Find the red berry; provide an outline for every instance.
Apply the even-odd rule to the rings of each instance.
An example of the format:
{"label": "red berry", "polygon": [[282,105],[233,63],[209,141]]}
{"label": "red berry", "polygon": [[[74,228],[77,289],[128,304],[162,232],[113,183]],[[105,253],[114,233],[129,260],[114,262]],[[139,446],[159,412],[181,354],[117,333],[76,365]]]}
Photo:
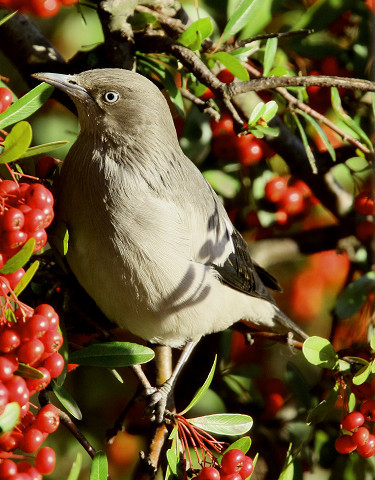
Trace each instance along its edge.
{"label": "red berry", "polygon": [[33,379],[29,378],[26,382],[28,387],[30,391],[34,392],[36,391],[40,391],[46,388],[49,384],[51,380],[51,376],[49,370],[48,370],[44,367],[39,367],[38,370],[43,374],[43,378],[39,379]]}
{"label": "red berry", "polygon": [[[4,408],[9,402],[9,395],[8,388],[2,383],[0,383],[0,409]],[[0,477],[1,479],[1,474]]]}
{"label": "red berry", "polygon": [[36,167],[36,175],[40,178],[46,178],[50,176],[54,171],[57,165],[57,159],[50,156],[42,156],[37,160]]}
{"label": "red berry", "polygon": [[232,118],[228,114],[224,112],[221,119],[217,122],[213,119],[211,119],[210,124],[212,132],[213,137],[220,136],[218,135],[234,134],[233,126],[233,122]]}
{"label": "red berry", "polygon": [[19,282],[22,278],[25,273],[25,269],[21,268],[17,270],[16,271],[9,274],[4,275],[7,279],[9,283],[11,288],[13,289],[17,286]]}
{"label": "red berry", "polygon": [[280,202],[286,193],[288,189],[287,182],[284,177],[277,176],[270,179],[267,183],[265,187],[265,198],[269,201],[273,203]]}
{"label": "red berry", "polygon": [[234,75],[227,69],[224,69],[217,74],[217,78],[222,82],[226,84],[232,83],[234,79]]}
{"label": "red berry", "polygon": [[212,147],[212,153],[217,157],[224,160],[234,160],[237,155],[236,144],[237,138],[234,133],[233,134],[223,135],[219,135],[213,138]]}
{"label": "red berry", "polygon": [[281,209],[279,210],[277,210],[275,214],[275,220],[278,226],[279,224],[280,228],[282,226],[288,225],[289,218],[288,213]]}
{"label": "red berry", "polygon": [[45,347],[41,340],[37,339],[31,339],[19,347],[18,352],[18,357],[20,362],[25,363],[31,365],[39,360],[44,352]]}
{"label": "red berry", "polygon": [[57,331],[49,330],[41,339],[44,345],[46,354],[47,353],[53,353],[58,351],[63,343],[63,338],[61,334]]}
{"label": "red berry", "polygon": [[360,408],[360,412],[362,413],[366,420],[375,421],[375,400],[371,399],[370,399],[363,402]]}
{"label": "red berry", "polygon": [[5,382],[11,379],[18,366],[19,365],[15,366],[14,362],[10,361],[9,359],[4,356],[0,356],[0,380],[4,382]]}
{"label": "red berry", "polygon": [[7,231],[19,230],[23,227],[25,219],[24,220],[24,215],[20,209],[12,207],[4,211],[4,212],[0,217],[0,229]]}
{"label": "red berry", "polygon": [[200,471],[197,478],[200,480],[220,480],[220,476],[219,472],[216,468],[212,467],[203,467]]}
{"label": "red berry", "polygon": [[365,243],[367,243],[371,241],[374,237],[375,233],[375,226],[373,222],[365,220],[365,221],[360,222],[356,227],[356,234],[359,240],[360,240]]}
{"label": "red berry", "polygon": [[343,429],[347,430],[348,431],[354,431],[355,429],[363,424],[365,420],[364,416],[361,412],[355,411],[353,411],[345,416],[342,420],[341,424]]}
{"label": "red berry", "polygon": [[53,449],[49,447],[42,447],[38,452],[35,459],[35,465],[39,472],[47,475],[53,472],[55,467],[56,457],[55,453]]}
{"label": "red berry", "polygon": [[61,6],[59,0],[31,0],[30,7],[33,13],[43,18],[47,18],[56,15],[59,11]]}
{"label": "red berry", "polygon": [[357,447],[357,451],[360,456],[367,458],[372,457],[375,453],[375,435],[370,434],[367,441],[364,445],[358,445]]}
{"label": "red berry", "polygon": [[32,453],[36,451],[41,445],[45,439],[48,434],[42,433],[39,429],[32,427],[26,429],[20,442],[19,448],[27,453]]}
{"label": "red berry", "polygon": [[32,208],[27,205],[22,205],[22,210],[24,214],[25,221],[23,229],[24,231],[29,233],[34,232],[43,228],[46,220],[45,214],[41,210],[36,208]]}
{"label": "red berry", "polygon": [[5,479],[17,473],[17,465],[12,460],[8,459],[4,459],[0,464],[0,477],[1,479]]}
{"label": "red berry", "polygon": [[52,208],[54,202],[53,197],[50,191],[42,185],[38,183],[30,185],[25,194],[25,198],[26,204],[33,208],[37,208],[43,211],[46,208]]}
{"label": "red berry", "polygon": [[41,408],[37,415],[35,427],[43,432],[47,433],[51,433],[57,430],[60,423],[59,410],[54,405],[50,404]]}
{"label": "red berry", "polygon": [[298,188],[293,187],[289,187],[280,201],[280,205],[283,210],[289,215],[296,215],[302,212],[305,208],[305,204],[303,196]]}
{"label": "red berry", "polygon": [[337,58],[333,56],[328,56],[323,59],[323,60],[321,64],[321,70],[324,75],[334,76],[338,76],[339,74],[339,66]]}
{"label": "red berry", "polygon": [[356,196],[354,204],[354,208],[359,214],[367,216],[368,215],[373,215],[375,211],[375,207],[374,194],[369,191],[365,191],[360,193]]}
{"label": "red berry", "polygon": [[44,367],[50,372],[51,378],[55,378],[59,376],[62,372],[64,368],[64,364],[65,364],[63,357],[58,353],[53,353],[45,359],[43,363],[43,367]]}
{"label": "red berry", "polygon": [[11,231],[7,231],[2,234],[1,244],[7,249],[14,250],[21,246],[27,241],[28,237],[26,233],[24,231],[20,230],[15,230]]}
{"label": "red berry", "polygon": [[254,468],[252,458],[245,456],[245,458],[243,462],[243,465],[239,473],[243,480],[244,479],[248,478],[252,473]]}
{"label": "red berry", "polygon": [[26,327],[27,334],[31,338],[33,337],[38,338],[42,336],[49,330],[50,326],[49,320],[45,316],[35,313],[28,321]]}
{"label": "red berry", "polygon": [[220,478],[222,480],[242,480],[243,477],[239,474],[241,473],[226,473],[221,471]]}
{"label": "red berry", "polygon": [[13,375],[11,379],[6,382],[5,384],[8,389],[9,395],[9,402],[17,402],[22,406],[28,403],[29,397],[29,391],[26,384],[25,380],[21,377],[17,375]]}
{"label": "red berry", "polygon": [[44,228],[43,228],[41,229],[40,229],[35,232],[29,234],[29,238],[34,238],[35,240],[34,252],[37,252],[43,248],[47,242],[47,234]]}
{"label": "red berry", "polygon": [[16,195],[18,191],[18,185],[16,182],[9,180],[2,180],[0,183],[0,196],[2,197],[6,197],[10,195]]}
{"label": "red berry", "polygon": [[247,140],[248,136],[238,138],[237,145],[236,144],[237,150],[237,157],[241,164],[245,166],[249,166],[257,164],[263,157],[263,152],[262,148],[256,140],[251,139]]}
{"label": "red berry", "polygon": [[[10,352],[15,349],[20,345],[21,341],[20,337],[19,336],[15,330],[11,329],[4,329],[0,334],[0,351],[4,353],[6,353]],[[6,358],[4,357],[0,357],[0,359],[2,358]]]}
{"label": "red berry", "polygon": [[52,306],[47,304],[40,304],[42,305],[38,305],[35,309],[34,314],[38,314],[46,317],[49,321],[50,325],[50,329],[52,329],[57,328],[57,327],[59,323],[59,318],[56,312]]}
{"label": "red berry", "polygon": [[245,459],[245,453],[238,449],[231,449],[224,454],[221,463],[222,469],[226,474],[233,473],[238,473],[241,469],[243,467],[243,463]]}
{"label": "red berry", "polygon": [[360,426],[357,430],[357,431],[353,433],[352,437],[353,441],[357,446],[364,445],[368,440],[370,434],[368,429],[366,427]]}
{"label": "red berry", "polygon": [[5,87],[1,87],[0,90],[0,113],[4,112],[11,105],[13,97],[12,93],[9,89]]}
{"label": "red berry", "polygon": [[343,454],[347,454],[353,451],[357,448],[357,446],[353,441],[352,437],[349,435],[343,435],[339,437],[338,437],[335,442],[335,448],[338,453]]}

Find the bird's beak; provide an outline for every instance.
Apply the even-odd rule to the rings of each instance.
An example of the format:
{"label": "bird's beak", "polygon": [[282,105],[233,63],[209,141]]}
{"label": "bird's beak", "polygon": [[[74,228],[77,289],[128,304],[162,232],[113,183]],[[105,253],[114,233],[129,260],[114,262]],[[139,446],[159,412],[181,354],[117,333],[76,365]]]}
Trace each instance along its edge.
{"label": "bird's beak", "polygon": [[36,74],[32,74],[32,77],[45,82],[54,86],[58,88],[73,98],[84,100],[91,97],[87,90],[83,87],[78,84],[77,75],[68,75],[53,73],[38,73]]}

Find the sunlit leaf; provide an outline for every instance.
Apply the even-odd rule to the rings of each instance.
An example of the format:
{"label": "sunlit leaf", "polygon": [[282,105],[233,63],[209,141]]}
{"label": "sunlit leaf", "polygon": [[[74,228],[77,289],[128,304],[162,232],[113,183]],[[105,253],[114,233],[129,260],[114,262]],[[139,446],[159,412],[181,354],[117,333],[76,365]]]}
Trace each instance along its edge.
{"label": "sunlit leaf", "polygon": [[95,455],[93,459],[92,465],[91,467],[89,480],[107,480],[108,472],[108,462],[107,457],[105,453],[101,451],[98,451]]}
{"label": "sunlit leaf", "polygon": [[307,136],[304,129],[301,124],[297,116],[294,112],[292,112],[292,116],[297,126],[300,133],[303,144],[305,148],[305,151],[309,161],[312,171],[312,173],[317,173],[317,168],[315,158],[310,147]]}
{"label": "sunlit leaf", "polygon": [[[205,17],[197,20],[188,27],[178,38],[178,42],[185,46],[189,47],[193,50],[199,49],[201,42],[212,34],[213,28],[212,23],[209,17]],[[197,41],[199,38],[199,43],[197,46]],[[191,46],[194,45],[194,48]]]}
{"label": "sunlit leaf", "polygon": [[37,110],[45,103],[52,93],[54,89],[54,87],[46,83],[42,83],[24,95],[10,106],[7,110],[0,115],[0,129],[4,129],[6,127],[22,120],[28,117]]}
{"label": "sunlit leaf", "polygon": [[4,141],[4,148],[3,152],[0,156],[0,164],[8,163],[16,160],[20,158],[23,153],[27,150],[31,142],[32,138],[32,131],[31,127],[29,123],[25,121],[21,121],[14,126],[11,131],[6,137]]}
{"label": "sunlit leaf", "polygon": [[212,53],[211,57],[223,64],[233,75],[242,81],[246,81],[249,80],[249,74],[245,67],[241,63],[236,57],[226,52],[217,52],[213,54]]}
{"label": "sunlit leaf", "polygon": [[66,141],[54,141],[56,142],[51,142],[44,144],[28,148],[25,153],[24,153],[18,158],[27,158],[32,156],[46,153],[59,148],[62,147],[68,143],[70,142]]}
{"label": "sunlit leaf", "polygon": [[31,281],[33,277],[38,269],[40,263],[39,261],[35,261],[26,271],[25,273],[14,289],[14,293],[18,296],[27,286]]}
{"label": "sunlit leaf", "polygon": [[371,271],[349,284],[338,297],[335,310],[339,318],[348,318],[357,312],[358,312],[367,299],[367,295],[375,291],[375,272]]}
{"label": "sunlit leaf", "polygon": [[30,238],[22,247],[18,252],[9,259],[7,261],[4,266],[0,269],[0,273],[5,275],[6,274],[12,273],[21,268],[28,262],[30,258],[33,253],[35,246],[35,238]]}
{"label": "sunlit leaf", "polygon": [[374,364],[372,361],[365,366],[361,368],[358,372],[356,372],[352,379],[354,385],[360,385],[367,381],[367,380],[372,372],[372,368]]}
{"label": "sunlit leaf", "polygon": [[278,41],[277,37],[273,37],[275,38],[269,38],[266,43],[264,56],[263,69],[263,75],[267,77],[272,68],[276,54],[278,45]]}
{"label": "sunlit leaf", "polygon": [[16,402],[11,402],[6,405],[0,417],[0,433],[9,432],[7,431],[12,431],[18,422],[20,417],[20,405]]}
{"label": "sunlit leaf", "polygon": [[251,126],[257,123],[260,118],[261,118],[262,114],[265,109],[265,103],[263,102],[259,102],[253,109],[250,116],[248,123]]}
{"label": "sunlit leaf", "polygon": [[24,378],[38,379],[42,379],[44,376],[42,372],[35,368],[23,363],[19,363],[19,364],[15,373],[15,374],[20,376]]}
{"label": "sunlit leaf", "polygon": [[252,418],[249,416],[241,414],[214,414],[188,419],[191,424],[204,430],[216,434],[232,436],[241,435],[246,433],[251,429],[253,422]]}
{"label": "sunlit leaf", "polygon": [[321,127],[315,119],[314,119],[309,115],[301,110],[298,110],[299,115],[303,116],[308,123],[314,128],[326,147],[329,154],[334,162],[336,161],[336,155],[335,150],[328,139],[325,133]]}
{"label": "sunlit leaf", "polygon": [[238,8],[233,13],[224,29],[221,39],[221,42],[226,42],[230,37],[235,35],[250,21],[255,22],[259,12],[262,8],[264,0],[242,0],[239,4]]}
{"label": "sunlit leaf", "polygon": [[226,198],[234,198],[240,190],[241,186],[239,180],[227,174],[221,170],[207,170],[203,172],[204,176],[216,192]]}
{"label": "sunlit leaf", "polygon": [[78,452],[70,470],[67,480],[78,480],[80,473],[82,465],[82,456],[81,452]]}
{"label": "sunlit leaf", "polygon": [[52,389],[57,398],[64,407],[72,416],[78,420],[82,420],[82,414],[77,404],[69,392],[62,386],[56,384],[53,380],[51,383]]}
{"label": "sunlit leaf", "polygon": [[153,350],[147,347],[133,343],[127,342],[108,342],[106,343],[94,344],[72,352],[69,358],[69,363],[75,363],[81,365],[103,367],[113,368],[145,363],[153,359],[155,354]]}
{"label": "sunlit leaf", "polygon": [[331,343],[326,339],[321,337],[315,336],[310,336],[304,343],[302,349],[303,353],[305,357],[311,364],[325,368],[332,369],[337,368],[338,356]]}

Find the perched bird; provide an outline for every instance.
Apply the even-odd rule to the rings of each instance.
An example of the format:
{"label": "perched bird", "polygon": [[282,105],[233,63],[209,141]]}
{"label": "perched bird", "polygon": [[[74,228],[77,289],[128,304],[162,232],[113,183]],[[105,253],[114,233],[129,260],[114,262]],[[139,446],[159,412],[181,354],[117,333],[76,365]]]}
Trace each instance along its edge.
{"label": "perched bird", "polygon": [[220,200],[200,172],[180,148],[168,104],[157,86],[140,74],[120,69],[96,69],[73,75],[42,73],[33,76],[62,90],[71,97],[77,108],[81,131],[63,164],[57,184],[57,218],[66,224],[69,232],[68,263],[80,283],[108,318],[139,337],[153,343],[177,347],[195,344],[202,336],[223,330],[240,321],[248,322],[257,329],[283,333],[291,332],[296,339],[303,340],[307,335],[279,310],[267,288],[280,289],[273,277],[251,260],[246,243],[232,224]]}

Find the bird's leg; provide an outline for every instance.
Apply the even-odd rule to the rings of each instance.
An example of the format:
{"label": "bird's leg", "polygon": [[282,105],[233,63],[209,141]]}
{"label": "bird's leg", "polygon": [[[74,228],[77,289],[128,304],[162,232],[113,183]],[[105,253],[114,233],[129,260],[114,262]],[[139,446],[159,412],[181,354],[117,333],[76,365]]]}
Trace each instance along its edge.
{"label": "bird's leg", "polygon": [[181,371],[184,366],[188,360],[190,356],[198,342],[196,341],[189,341],[185,346],[181,354],[171,375],[168,380],[164,382],[150,398],[149,407],[152,407],[155,411],[155,418],[156,422],[161,423],[163,422],[165,410],[166,408],[168,399],[175,386],[176,382]]}

